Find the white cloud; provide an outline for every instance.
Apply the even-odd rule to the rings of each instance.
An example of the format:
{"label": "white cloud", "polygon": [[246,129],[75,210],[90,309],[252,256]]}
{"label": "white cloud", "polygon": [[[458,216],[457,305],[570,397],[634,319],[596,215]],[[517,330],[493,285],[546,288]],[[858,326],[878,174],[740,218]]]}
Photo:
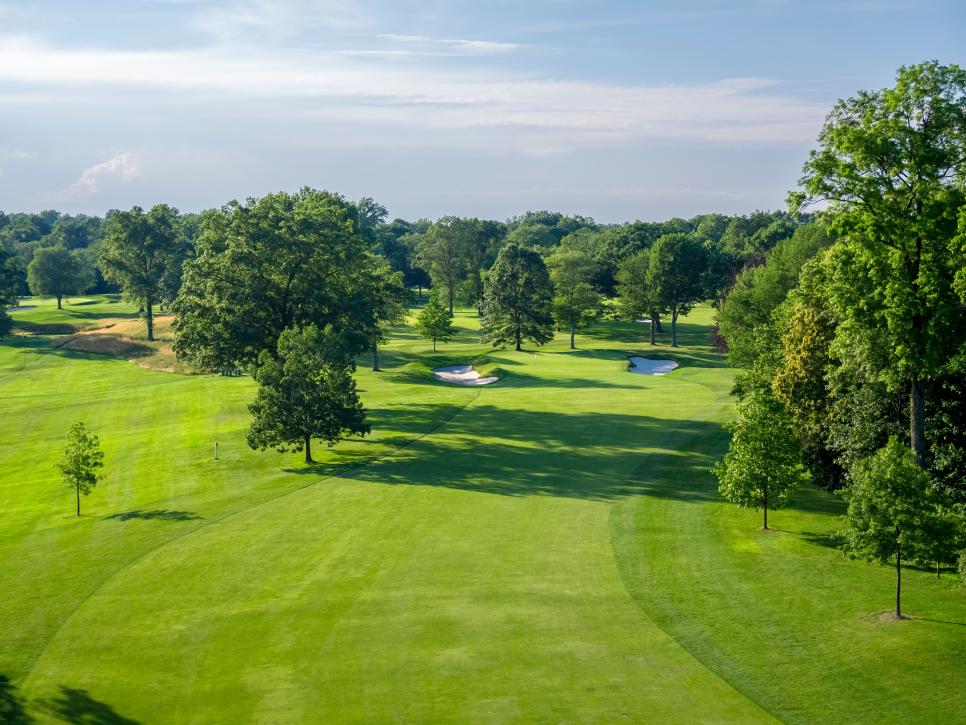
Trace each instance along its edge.
{"label": "white cloud", "polygon": [[614,84],[529,77],[506,70],[454,68],[444,64],[391,62],[377,57],[355,57],[311,49],[216,48],[154,51],[86,50],[55,48],[28,38],[0,38],[0,87],[83,91],[93,103],[99,89],[105,98],[127,100],[132,107],[178,98],[214,112],[228,99],[254,108],[270,99],[275,113],[295,118],[316,116],[319,121],[364,122],[398,129],[483,130],[512,144],[530,143],[556,150],[637,139],[678,139],[726,142],[813,141],[827,109],[826,105],[779,94],[774,81],[760,78],[727,79],[704,84],[654,85]]}
{"label": "white cloud", "polygon": [[65,194],[71,196],[88,195],[98,191],[100,181],[105,177],[113,177],[128,181],[138,176],[141,167],[129,153],[125,152],[116,155],[110,159],[85,169],[77,180],[66,189]]}
{"label": "white cloud", "polygon": [[437,38],[418,35],[380,34],[378,37],[400,43],[413,44],[424,46],[441,46],[457,51],[479,54],[494,53],[504,53],[527,47],[523,44],[480,40]]}

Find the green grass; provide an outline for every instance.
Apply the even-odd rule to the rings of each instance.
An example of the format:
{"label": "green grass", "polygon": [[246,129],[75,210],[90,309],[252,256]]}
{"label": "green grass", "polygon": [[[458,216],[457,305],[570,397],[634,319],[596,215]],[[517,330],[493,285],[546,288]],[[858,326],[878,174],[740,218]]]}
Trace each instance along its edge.
{"label": "green grass", "polygon": [[[51,348],[44,337],[18,337],[0,344],[0,435],[5,444],[0,466],[0,583],[0,673],[11,681],[1,695],[43,721],[119,716],[146,722],[444,721],[687,722],[823,721],[953,722],[966,716],[966,595],[949,580],[910,570],[905,581],[910,621],[879,622],[892,597],[892,571],[844,560],[826,538],[837,526],[838,500],[815,490],[803,491],[796,507],[770,516],[779,531],[761,533],[757,515],[719,502],[708,468],[727,443],[721,425],[732,413],[731,372],[706,344],[710,310],[698,309],[682,326],[682,349],[658,348],[683,364],[673,375],[656,378],[626,373],[626,355],[649,352],[645,326],[606,322],[578,338],[579,351],[567,351],[565,335],[540,350],[492,351],[477,342],[475,317],[459,315],[460,337],[436,352],[405,328],[381,354],[382,374],[360,367],[359,379],[374,435],[340,444],[307,468],[296,455],[249,451],[243,442],[253,385],[249,379],[176,375],[146,370],[108,356]],[[83,503],[84,517],[71,517],[72,494],[58,486],[51,465],[69,423],[83,419],[103,440],[107,463],[105,480]],[[496,385],[466,389],[432,380],[431,368],[472,361],[503,376]],[[13,315],[26,324],[78,323],[74,309],[59,313],[41,305]],[[128,305],[94,300],[95,318],[134,314]],[[216,439],[222,460],[211,460]]]}

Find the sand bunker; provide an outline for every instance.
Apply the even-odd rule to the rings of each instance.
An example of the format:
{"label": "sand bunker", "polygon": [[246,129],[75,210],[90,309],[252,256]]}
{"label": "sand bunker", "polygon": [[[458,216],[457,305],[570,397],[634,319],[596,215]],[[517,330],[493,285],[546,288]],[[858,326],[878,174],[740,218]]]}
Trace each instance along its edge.
{"label": "sand bunker", "polygon": [[434,376],[438,379],[447,382],[460,385],[486,385],[496,382],[499,378],[491,376],[487,377],[480,377],[479,372],[469,365],[462,365],[435,369],[433,370]]}
{"label": "sand bunker", "polygon": [[37,307],[34,305],[22,305],[13,307],[5,309],[8,312],[14,312],[34,309]]}
{"label": "sand bunker", "polygon": [[676,362],[669,360],[662,360],[650,359],[642,357],[629,357],[630,365],[629,372],[640,374],[660,376],[667,375],[679,366]]}

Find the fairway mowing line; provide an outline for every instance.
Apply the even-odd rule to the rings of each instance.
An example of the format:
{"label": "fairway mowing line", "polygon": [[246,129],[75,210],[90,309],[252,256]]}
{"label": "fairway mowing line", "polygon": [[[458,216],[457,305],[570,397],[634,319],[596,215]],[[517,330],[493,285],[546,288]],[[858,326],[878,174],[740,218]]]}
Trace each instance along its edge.
{"label": "fairway mowing line", "polygon": [[105,586],[116,577],[136,565],[145,558],[182,539],[212,525],[226,521],[235,516],[246,513],[258,508],[334,478],[339,478],[379,462],[394,455],[413,444],[436,432],[466,410],[483,393],[480,388],[471,399],[423,433],[385,452],[363,462],[348,465],[324,477],[225,515],[219,518],[211,519],[137,556],[120,567],[98,585],[76,605],[33,658],[23,678],[22,689],[26,689],[27,684],[38,662],[42,657],[50,643],[55,640],[62,630],[66,628],[77,612]]}
{"label": "fairway mowing line", "polygon": [[[633,566],[633,560],[620,557],[618,550],[618,531],[623,527],[634,527],[636,520],[633,509],[623,510],[618,504],[611,507],[609,522],[611,550],[623,589],[644,618],[662,632],[704,670],[724,683],[740,696],[752,704],[765,714],[777,722],[782,722],[780,718],[743,690],[729,678],[706,663],[689,647],[675,637],[652,617],[648,613],[644,606],[631,591],[625,569],[629,566]],[[630,472],[626,480],[630,482],[638,478],[648,468],[645,460]],[[681,436],[678,431],[666,433],[660,440],[661,447],[667,449],[667,444],[672,440]],[[710,386],[703,383],[688,381],[688,383],[711,390]],[[682,450],[681,445],[670,449],[686,455],[687,451]],[[643,494],[637,494],[635,498],[644,498]],[[724,407],[719,400],[715,402]]]}

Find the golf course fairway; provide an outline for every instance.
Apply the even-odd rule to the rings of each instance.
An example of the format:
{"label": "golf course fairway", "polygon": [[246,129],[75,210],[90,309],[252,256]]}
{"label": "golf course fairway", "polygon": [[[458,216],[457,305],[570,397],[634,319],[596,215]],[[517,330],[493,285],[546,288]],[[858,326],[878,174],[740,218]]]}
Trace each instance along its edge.
{"label": "golf course fairway", "polygon": [[[134,308],[103,297],[57,309],[44,300],[11,316],[37,331],[1,342],[0,577],[0,705],[11,722],[280,723],[313,722],[953,722],[966,720],[966,596],[951,578],[911,569],[903,576],[908,622],[882,619],[893,597],[894,570],[847,560],[831,543],[844,507],[837,497],[810,487],[788,509],[773,513],[774,531],[760,531],[759,514],[726,504],[718,497],[710,468],[727,447],[734,371],[709,346],[713,310],[701,306],[679,324],[681,348],[657,347],[681,366],[666,377],[629,374],[627,357],[653,354],[642,325],[603,321],[578,337],[576,352],[565,335],[541,349],[492,350],[478,342],[477,319],[469,311],[456,315],[460,335],[435,353],[407,327],[399,327],[381,353],[382,372],[370,372],[362,359],[357,374],[373,435],[316,452],[320,463],[307,467],[298,453],[255,452],[244,443],[254,385],[248,377],[190,376],[147,369],[120,358],[60,348],[42,325],[98,326],[103,318],[134,318]],[[104,477],[74,517],[72,492],[60,486],[53,465],[69,424],[81,420],[100,437],[105,453]],[[490,386],[462,387],[435,380],[432,369],[468,363],[501,379]]]}

